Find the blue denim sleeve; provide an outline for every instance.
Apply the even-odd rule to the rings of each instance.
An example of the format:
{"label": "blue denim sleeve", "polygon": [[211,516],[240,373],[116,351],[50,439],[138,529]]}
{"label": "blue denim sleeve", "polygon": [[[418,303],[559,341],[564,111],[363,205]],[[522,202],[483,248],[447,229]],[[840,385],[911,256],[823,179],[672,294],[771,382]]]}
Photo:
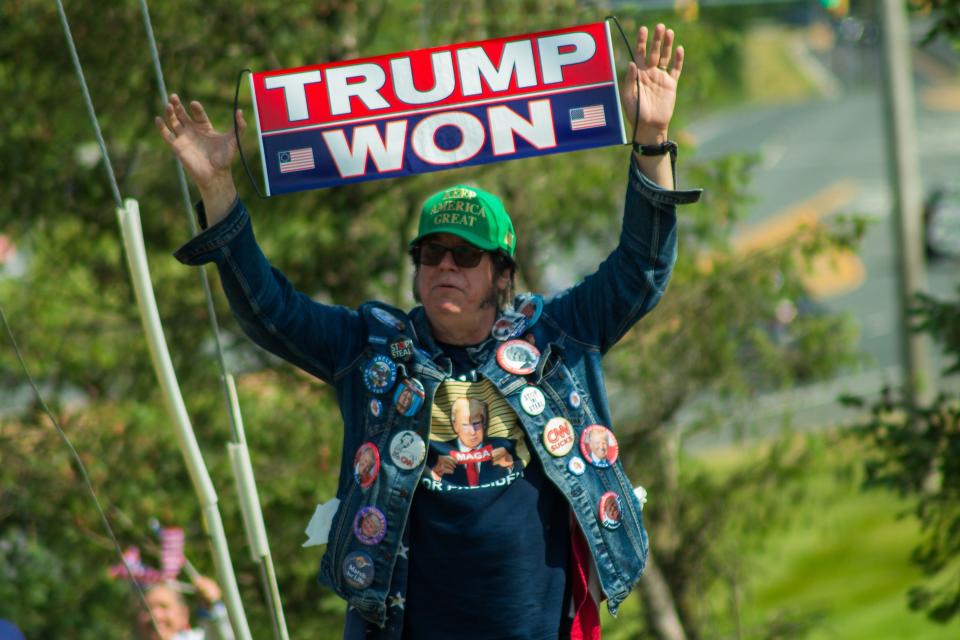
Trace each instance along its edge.
{"label": "blue denim sleeve", "polygon": [[667,286],[677,254],[676,205],[698,201],[701,190],[666,190],[649,179],[640,171],[635,159],[631,153],[621,235],[618,246],[594,272],[579,283],[555,296],[546,304],[544,312],[566,335],[604,354],[642,317],[658,303]]}
{"label": "blue denim sleeve", "polygon": [[[354,359],[362,348],[363,324],[357,311],[345,307],[321,304],[295,289],[282,273],[271,266],[256,242],[250,217],[243,203],[237,200],[228,216],[192,239],[175,252],[175,257],[186,265],[199,265],[214,261],[218,269],[222,284],[233,314],[243,330],[256,344],[327,382],[332,384],[338,373]],[[202,227],[206,227],[204,210],[201,202],[196,209]]]}

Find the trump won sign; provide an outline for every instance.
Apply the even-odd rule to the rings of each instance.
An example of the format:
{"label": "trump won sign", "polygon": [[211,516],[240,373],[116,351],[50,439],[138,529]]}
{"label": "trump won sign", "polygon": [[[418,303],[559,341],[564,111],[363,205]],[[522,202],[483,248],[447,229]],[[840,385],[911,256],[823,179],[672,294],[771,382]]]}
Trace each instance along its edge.
{"label": "trump won sign", "polygon": [[609,28],[605,22],[569,28],[347,61],[251,74],[251,85],[267,194],[276,194],[576,150],[626,143]]}

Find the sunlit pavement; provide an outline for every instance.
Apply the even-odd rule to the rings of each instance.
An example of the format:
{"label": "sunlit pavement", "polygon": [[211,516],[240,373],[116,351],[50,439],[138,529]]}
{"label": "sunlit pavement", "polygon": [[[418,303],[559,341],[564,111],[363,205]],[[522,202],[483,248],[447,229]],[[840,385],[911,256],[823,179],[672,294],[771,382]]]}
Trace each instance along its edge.
{"label": "sunlit pavement", "polygon": [[[737,108],[691,125],[690,134],[698,143],[698,157],[714,157],[735,152],[760,153],[762,159],[751,186],[756,203],[735,236],[735,244],[745,250],[781,240],[804,225],[822,224],[836,214],[859,214],[872,221],[858,255],[841,255],[822,262],[807,281],[808,291],[826,310],[850,314],[858,327],[864,359],[860,367],[834,380],[763,397],[739,409],[753,423],[776,422],[785,410],[792,413],[794,426],[803,428],[852,418],[835,400],[841,393],[874,394],[883,384],[899,382],[897,299],[894,244],[891,235],[891,200],[879,79],[879,49],[874,41],[837,42],[836,34],[822,28],[811,30],[801,64],[815,66],[815,81],[828,89],[823,97],[800,104]],[[925,192],[944,185],[957,185],[960,168],[960,73],[957,66],[923,51],[914,57],[918,146]],[[945,297],[954,294],[960,282],[960,262],[938,262],[927,264],[928,291]],[[730,423],[739,421],[735,412]]]}

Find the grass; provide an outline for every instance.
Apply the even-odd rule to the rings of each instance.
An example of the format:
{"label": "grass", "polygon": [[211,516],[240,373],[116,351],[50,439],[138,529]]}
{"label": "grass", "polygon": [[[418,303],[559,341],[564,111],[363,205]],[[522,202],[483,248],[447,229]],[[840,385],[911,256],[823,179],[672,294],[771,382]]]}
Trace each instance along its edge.
{"label": "grass", "polygon": [[819,90],[804,73],[790,48],[802,37],[799,32],[782,26],[764,25],[752,29],[745,35],[744,50],[744,81],[745,99],[750,103],[775,104],[805,101],[816,96]]}
{"label": "grass", "polygon": [[[908,505],[887,492],[861,492],[856,471],[859,457],[851,447],[824,444],[824,460],[803,479],[807,496],[796,508],[791,524],[783,531],[772,533],[763,550],[745,559],[744,567],[750,572],[740,594],[742,640],[784,636],[764,635],[761,630],[774,618],[810,621],[809,640],[954,640],[960,637],[960,619],[944,627],[907,608],[906,591],[923,580],[919,570],[909,562],[910,553],[921,535],[915,519],[899,516],[907,511]],[[632,595],[623,605],[617,620],[603,616],[604,638],[610,640],[641,639],[641,608],[638,596]],[[755,458],[756,450],[712,452],[709,467],[721,475]],[[704,640],[716,638],[738,638],[732,618],[720,629],[705,630]],[[716,589],[714,608],[724,612],[729,593],[724,589]]]}

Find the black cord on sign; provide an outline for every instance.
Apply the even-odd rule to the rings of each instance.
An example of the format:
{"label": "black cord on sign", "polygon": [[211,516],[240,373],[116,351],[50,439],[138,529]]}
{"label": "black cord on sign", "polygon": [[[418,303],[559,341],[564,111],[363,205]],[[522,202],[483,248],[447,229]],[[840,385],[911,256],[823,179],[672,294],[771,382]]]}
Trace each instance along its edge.
{"label": "black cord on sign", "polygon": [[119,557],[136,592],[142,605],[149,614],[154,628],[159,634],[159,629],[151,609],[147,603],[143,589],[133,575],[130,567],[125,560],[120,544],[114,533],[102,507],[88,474],[87,470],[78,453],[60,425],[57,419],[43,398],[35,381],[27,368],[26,364],[14,335],[1,306],[0,309],[0,320],[14,349],[17,360],[34,393],[36,399],[52,423],[69,452],[79,471],[87,490],[92,497],[103,526],[113,544],[115,552]]}
{"label": "black cord on sign", "polygon": [[234,131],[237,145],[241,161],[246,174],[256,193],[262,199],[268,198],[262,194],[258,187],[256,182],[253,177],[245,158],[239,135],[239,128],[236,122],[236,114],[238,110],[238,103],[240,86],[244,73],[251,71],[248,67],[240,71],[237,77],[233,107]]}
{"label": "black cord on sign", "polygon": [[[623,29],[615,15],[605,16],[605,20],[612,20],[617,28],[622,38],[629,55],[631,59],[637,67],[637,76],[636,80],[637,86],[637,99],[633,131],[635,136],[639,121],[639,98],[640,90],[639,67],[632,48],[625,34]],[[632,140],[626,144],[634,144]]]}

